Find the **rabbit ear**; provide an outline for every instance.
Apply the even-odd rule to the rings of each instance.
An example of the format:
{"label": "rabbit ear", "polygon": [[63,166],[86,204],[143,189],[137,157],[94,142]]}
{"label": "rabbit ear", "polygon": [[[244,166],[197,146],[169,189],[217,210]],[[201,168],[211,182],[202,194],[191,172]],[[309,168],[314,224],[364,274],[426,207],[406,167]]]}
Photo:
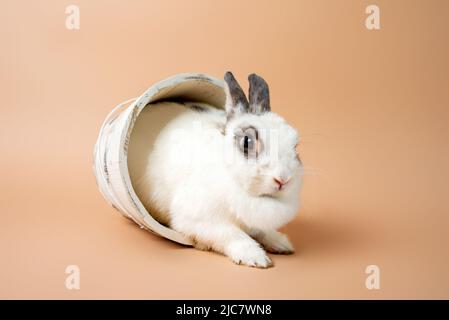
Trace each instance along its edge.
{"label": "rabbit ear", "polygon": [[225,82],[226,100],[226,111],[229,119],[231,117],[237,113],[245,113],[249,112],[249,104],[245,94],[231,72],[227,71],[224,77]]}
{"label": "rabbit ear", "polygon": [[249,92],[250,112],[252,113],[259,114],[271,111],[268,85],[265,80],[261,77],[255,74],[251,74],[248,78],[249,82]]}

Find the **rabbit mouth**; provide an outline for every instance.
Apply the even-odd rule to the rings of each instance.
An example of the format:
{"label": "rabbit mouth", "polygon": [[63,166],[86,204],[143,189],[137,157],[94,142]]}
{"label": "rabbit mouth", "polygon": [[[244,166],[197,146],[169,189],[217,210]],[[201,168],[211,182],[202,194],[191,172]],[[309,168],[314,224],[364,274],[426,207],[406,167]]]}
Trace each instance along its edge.
{"label": "rabbit mouth", "polygon": [[283,193],[284,189],[284,188],[280,189],[277,189],[271,192],[265,192],[260,194],[259,197],[271,198],[275,199]]}
{"label": "rabbit mouth", "polygon": [[259,197],[264,198],[276,198],[274,194],[264,193],[262,194],[260,194]]}

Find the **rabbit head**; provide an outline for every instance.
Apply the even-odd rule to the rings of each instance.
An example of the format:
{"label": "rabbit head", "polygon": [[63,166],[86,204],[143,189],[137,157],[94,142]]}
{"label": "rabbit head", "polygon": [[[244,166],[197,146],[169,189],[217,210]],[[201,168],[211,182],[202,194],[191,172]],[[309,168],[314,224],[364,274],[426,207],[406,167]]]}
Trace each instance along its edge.
{"label": "rabbit head", "polygon": [[265,196],[277,198],[298,193],[301,182],[302,165],[296,151],[296,146],[298,142],[298,135],[296,130],[281,117],[271,111],[268,85],[263,78],[253,73],[248,77],[249,83],[249,101],[231,72],[227,72],[224,77],[225,81],[226,103],[225,107],[227,115],[225,134],[227,152],[232,153],[232,161],[228,162],[227,168],[235,182],[248,193],[254,196]]}

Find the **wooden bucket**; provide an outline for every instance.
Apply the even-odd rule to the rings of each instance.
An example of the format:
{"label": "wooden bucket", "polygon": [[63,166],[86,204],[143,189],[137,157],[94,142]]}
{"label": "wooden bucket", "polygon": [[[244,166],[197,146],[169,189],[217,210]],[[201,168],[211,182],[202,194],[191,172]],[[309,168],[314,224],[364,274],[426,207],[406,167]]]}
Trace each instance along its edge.
{"label": "wooden bucket", "polygon": [[179,233],[161,224],[152,217],[137,196],[133,188],[128,167],[128,147],[134,124],[142,109],[146,107],[151,107],[151,103],[163,100],[190,101],[203,102],[221,108],[225,105],[225,95],[222,81],[218,79],[202,74],[194,73],[185,73],[176,75],[157,83],[144,92],[140,97],[132,99],[120,104],[111,111],[104,121],[94,148],[93,163],[93,168],[99,190],[108,203],[126,217],[130,218],[141,227],[173,241],[190,246],[192,241]]}

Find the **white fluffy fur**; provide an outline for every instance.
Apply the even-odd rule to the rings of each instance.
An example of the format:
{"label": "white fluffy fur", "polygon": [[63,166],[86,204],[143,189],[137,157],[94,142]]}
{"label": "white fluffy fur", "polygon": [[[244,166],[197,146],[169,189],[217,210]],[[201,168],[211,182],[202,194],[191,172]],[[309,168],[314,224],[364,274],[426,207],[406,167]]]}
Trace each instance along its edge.
{"label": "white fluffy fur", "polygon": [[[287,237],[275,230],[289,222],[296,214],[299,204],[299,194],[302,177],[302,167],[296,155],[295,147],[298,138],[296,131],[279,116],[271,112],[260,115],[242,114],[235,117],[226,123],[226,112],[201,104],[207,111],[199,112],[184,105],[168,102],[164,102],[147,107],[139,117],[141,123],[145,123],[145,117],[154,118],[170,109],[173,117],[165,123],[157,136],[153,138],[154,143],[152,151],[130,159],[130,167],[137,167],[135,171],[143,173],[133,181],[136,191],[143,203],[159,221],[193,239],[198,249],[211,250],[225,254],[235,262],[256,267],[268,267],[273,264],[262,247],[271,252],[280,253],[291,253],[294,249]],[[259,129],[266,129],[270,138],[264,137],[262,141],[266,149],[272,145],[277,145],[278,159],[274,161],[274,156],[262,154],[255,163],[249,163],[234,145],[234,130],[244,125],[250,125]],[[279,177],[289,181],[280,192],[273,177]],[[151,139],[140,134],[138,144],[148,143]]]}

